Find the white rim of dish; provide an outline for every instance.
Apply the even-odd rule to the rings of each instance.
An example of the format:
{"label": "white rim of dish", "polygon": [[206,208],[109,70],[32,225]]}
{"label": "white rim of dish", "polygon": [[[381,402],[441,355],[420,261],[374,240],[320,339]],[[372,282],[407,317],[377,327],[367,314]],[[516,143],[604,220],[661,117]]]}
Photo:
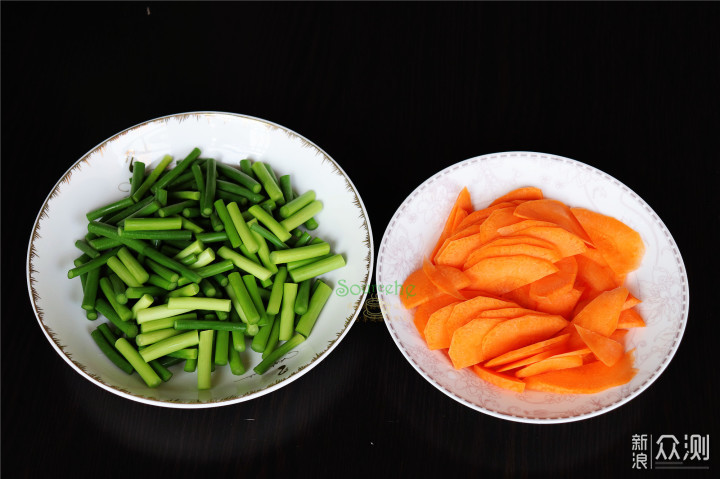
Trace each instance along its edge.
{"label": "white rim of dish", "polygon": [[649,387],[662,373],[668,366],[678,349],[686,327],[689,314],[689,287],[686,269],[678,247],[667,227],[651,207],[636,193],[614,177],[596,168],[576,160],[561,156],[529,151],[510,151],[487,154],[464,160],[443,169],[426,180],[414,190],[403,202],[389,222],[379,248],[376,276],[380,274],[388,233],[410,201],[432,183],[454,170],[471,163],[476,163],[486,160],[506,157],[511,159],[520,156],[536,157],[569,163],[591,171],[605,178],[620,187],[632,196],[645,210],[661,229],[672,246],[674,255],[682,274],[683,305],[682,310],[683,317],[680,331],[677,334],[670,351],[658,368],[640,385],[628,395],[619,400],[600,409],[580,415],[545,419],[540,419],[503,413],[488,409],[472,403],[458,396],[435,381],[413,360],[403,346],[389,319],[389,314],[385,307],[384,301],[378,301],[387,327],[395,343],[403,355],[416,371],[435,387],[449,397],[470,408],[497,418],[523,423],[546,424],[555,424],[579,421],[600,415],[617,408],[635,398]]}
{"label": "white rim of dish", "polygon": [[265,119],[237,113],[214,111],[197,111],[167,115],[139,123],[117,133],[96,145],[71,165],[55,184],[45,199],[35,219],[30,236],[26,258],[26,277],[29,296],[35,316],[45,336],[61,358],[83,377],[98,386],[116,395],[141,403],[155,406],[185,409],[198,409],[230,405],[250,400],[270,393],[296,380],[312,369],[322,360],[330,354],[347,334],[360,312],[367,296],[367,287],[354,306],[355,311],[346,318],[344,329],[329,345],[327,349],[317,354],[311,362],[272,385],[260,390],[250,391],[240,396],[202,402],[184,402],[164,401],[140,396],[107,384],[94,375],[90,374],[68,356],[42,321],[43,312],[38,310],[36,299],[37,294],[33,287],[33,275],[32,260],[34,255],[33,244],[38,226],[50,200],[56,193],[59,186],[68,179],[74,169],[107,144],[131,131],[149,124],[175,118],[185,119],[192,116],[230,116],[258,122],[283,131],[290,136],[294,136],[314,148],[330,162],[352,189],[364,217],[369,253],[368,267],[365,283],[369,281],[372,276],[374,268],[374,246],[371,225],[367,211],[358,191],[353,182],[339,164],[321,148],[307,138],[288,128]]}

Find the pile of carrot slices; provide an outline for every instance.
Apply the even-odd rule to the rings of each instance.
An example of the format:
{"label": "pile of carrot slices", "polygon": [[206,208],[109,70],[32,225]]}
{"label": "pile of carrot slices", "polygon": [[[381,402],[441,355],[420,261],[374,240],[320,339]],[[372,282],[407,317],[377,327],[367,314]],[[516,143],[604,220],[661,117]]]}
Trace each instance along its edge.
{"label": "pile of carrot slices", "polygon": [[629,382],[635,374],[633,351],[625,351],[624,337],[630,328],[646,326],[644,320],[634,308],[640,301],[623,286],[627,274],[639,267],[645,250],[644,243],[638,233],[617,219],[582,208],[572,208],[559,201],[545,198],[539,188],[525,186],[498,198],[485,208],[474,210],[467,187],[461,191],[448,217],[437,244],[419,269],[409,275],[403,285],[401,300],[407,309],[415,308],[414,323],[430,349],[445,350],[455,369],[470,367],[478,376],[495,385],[519,392],[529,389],[558,393],[594,393]]}

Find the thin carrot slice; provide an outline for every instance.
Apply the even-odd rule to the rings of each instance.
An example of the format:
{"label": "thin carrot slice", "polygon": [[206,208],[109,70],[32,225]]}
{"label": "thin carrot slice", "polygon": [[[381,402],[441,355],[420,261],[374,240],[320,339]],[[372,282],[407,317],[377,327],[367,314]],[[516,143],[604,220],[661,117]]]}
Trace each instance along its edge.
{"label": "thin carrot slice", "polygon": [[627,298],[628,290],[622,286],[610,291],[603,292],[584,307],[573,319],[573,324],[578,325],[607,337],[617,328],[618,321],[622,306]]}
{"label": "thin carrot slice", "polygon": [[473,370],[478,377],[496,386],[516,392],[522,393],[526,387],[525,382],[516,378],[490,370],[478,365],[474,365]]}
{"label": "thin carrot slice", "polygon": [[570,291],[573,287],[577,275],[578,267],[575,257],[571,256],[559,260],[554,263],[559,271],[531,283],[530,294],[536,301],[538,297],[548,298],[555,296],[562,295]]}
{"label": "thin carrot slice", "polygon": [[506,307],[504,308],[492,309],[483,311],[479,313],[478,317],[483,318],[502,318],[509,319],[518,317],[522,316],[526,314],[537,314],[537,311],[530,309],[518,307]]}
{"label": "thin carrot slice", "polygon": [[458,228],[459,224],[468,216],[468,212],[463,209],[458,209],[453,219],[453,225],[452,225],[450,233],[451,235],[459,231]]}
{"label": "thin carrot slice", "polygon": [[509,363],[543,352],[547,351],[562,345],[567,341],[569,335],[564,335],[544,340],[505,353],[490,360],[483,365],[486,367],[495,367]]}
{"label": "thin carrot slice", "polygon": [[461,268],[464,264],[470,254],[483,243],[483,239],[480,233],[450,241],[435,258],[435,263]]}
{"label": "thin carrot slice", "polygon": [[[423,271],[433,284],[442,292],[461,300],[465,299],[463,295],[459,293],[457,286],[452,282],[448,276],[438,269],[425,258],[423,261]],[[466,286],[471,282],[462,271],[456,270],[462,276],[460,279],[461,288]],[[449,270],[445,270],[450,274]]]}
{"label": "thin carrot slice", "polygon": [[590,354],[591,356],[592,352],[589,348],[585,347],[585,348],[570,350],[571,351],[559,352],[555,354],[554,353],[554,357],[561,357],[578,356],[582,357],[589,354]]}
{"label": "thin carrot slice", "polygon": [[530,236],[547,240],[555,245],[558,249],[563,257],[573,256],[584,252],[588,248],[582,239],[562,228],[555,226],[532,226],[506,236],[520,235]]}
{"label": "thin carrot slice", "polygon": [[484,244],[495,238],[500,237],[498,230],[502,228],[522,221],[521,219],[513,215],[514,206],[510,207],[502,208],[493,211],[483,223],[481,224],[479,232],[482,240],[481,244]]}
{"label": "thin carrot slice", "polygon": [[458,226],[459,229],[465,228],[471,225],[478,225],[482,223],[494,210],[502,208],[513,207],[517,206],[515,202],[504,202],[483,209],[470,212],[468,216],[464,219],[461,222]]}
{"label": "thin carrot slice", "polygon": [[523,187],[514,190],[498,198],[491,203],[490,206],[503,202],[507,201],[518,200],[527,200],[525,201],[543,199],[543,194],[541,188],[531,187]]}
{"label": "thin carrot slice", "polygon": [[491,359],[508,352],[549,338],[554,334],[564,328],[568,323],[564,318],[554,315],[526,315],[518,318],[510,319],[502,322],[493,328],[485,337],[482,346],[484,358]]}
{"label": "thin carrot slice", "polygon": [[508,300],[513,302],[522,307],[535,310],[537,307],[536,301],[530,298],[529,292],[531,287],[531,283],[511,291],[501,296]]}
{"label": "thin carrot slice", "polygon": [[[541,226],[558,227],[555,223],[545,221],[533,220],[529,220],[525,219],[511,225],[502,227],[498,229],[498,233],[503,236],[506,236],[514,234],[524,229],[531,227],[537,226]],[[516,208],[513,213],[515,216],[519,216],[514,212],[518,210]]]}
{"label": "thin carrot slice", "polygon": [[573,214],[587,233],[595,246],[602,254],[610,267],[614,272],[620,275],[628,273],[638,268],[642,260],[645,250],[645,246],[639,234],[624,223],[614,218],[582,208],[570,208]]}
{"label": "thin carrot slice", "polygon": [[627,335],[628,331],[627,329],[617,329],[617,330],[613,332],[609,338],[610,339],[615,341],[619,343],[623,346],[623,351],[625,347],[625,336]]}
{"label": "thin carrot slice", "polygon": [[497,246],[503,246],[521,244],[526,244],[548,248],[550,249],[555,248],[554,244],[546,240],[529,236],[519,235],[507,236],[500,236],[493,239],[482,245],[481,248],[487,248]]}
{"label": "thin carrot slice", "polygon": [[452,235],[445,239],[444,243],[437,252],[435,256],[436,257],[441,254],[447,246],[449,244],[455,240],[467,237],[478,233],[481,225],[470,225],[453,233]]}
{"label": "thin carrot slice", "polygon": [[456,302],[456,298],[448,295],[442,295],[427,302],[419,306],[416,310],[413,320],[416,327],[421,337],[425,340],[424,331],[430,315],[439,309],[451,303]]}
{"label": "thin carrot slice", "polygon": [[500,318],[488,318],[482,319],[478,318],[472,320],[463,326],[457,329],[452,336],[451,344],[448,353],[455,368],[459,369],[479,363],[484,359],[482,353],[482,342],[484,337],[491,329],[504,320]]}
{"label": "thin carrot slice", "polygon": [[530,389],[555,393],[582,394],[590,394],[599,392],[610,388],[628,383],[637,373],[637,369],[633,369],[634,351],[629,351],[623,357],[610,368],[600,361],[590,363],[574,368],[548,372],[525,379],[526,388]]}
{"label": "thin carrot slice", "polygon": [[609,267],[599,264],[583,255],[576,255],[576,259],[578,267],[577,274],[577,282],[589,288],[588,293],[597,293],[588,295],[591,297],[602,292],[618,287],[622,282],[618,283],[613,271]]}
{"label": "thin carrot slice", "polygon": [[556,356],[545,359],[525,367],[516,372],[516,377],[520,378],[524,378],[548,372],[582,366],[583,362],[582,357],[577,355],[573,355],[569,356],[559,357]]}
{"label": "thin carrot slice", "polygon": [[520,217],[535,220],[549,222],[561,227],[577,236],[587,243],[592,241],[572,212],[569,207],[560,201],[549,199],[539,199],[541,200],[528,201],[521,204],[517,207],[514,214]]}
{"label": "thin carrot slice", "polygon": [[[549,297],[542,297],[538,296],[534,297],[531,292],[531,296],[535,301],[535,310],[550,314],[556,314],[564,317],[565,318],[572,318],[572,311],[583,293],[582,289],[574,288],[563,294],[554,294]],[[530,290],[532,293],[532,285]]]}
{"label": "thin carrot slice", "polygon": [[637,327],[645,327],[646,324],[641,315],[634,309],[626,309],[622,310],[619,316],[617,327],[619,329],[627,329]]}
{"label": "thin carrot slice", "polygon": [[548,260],[524,255],[513,255],[509,256],[491,257],[483,259],[465,271],[471,282],[468,287],[472,289],[481,290],[497,295],[509,292],[558,271],[557,267]]}
{"label": "thin carrot slice", "polygon": [[434,298],[443,294],[430,280],[424,272],[422,267],[409,275],[403,284],[400,299],[403,305],[408,309],[414,308]]}
{"label": "thin carrot slice", "polygon": [[489,246],[481,247],[472,252],[467,258],[463,266],[464,269],[468,269],[484,258],[492,257],[518,255],[525,255],[544,259],[554,263],[558,262],[561,258],[559,251],[554,248],[551,249],[543,247],[521,243],[507,245]]}
{"label": "thin carrot slice", "polygon": [[485,296],[477,296],[473,298],[459,303],[445,323],[446,333],[447,337],[451,337],[458,328],[466,324],[473,319],[477,318],[482,311],[507,307],[513,307],[518,306],[514,303],[496,298]]}
{"label": "thin carrot slice", "polygon": [[430,256],[430,261],[433,261],[438,251],[442,246],[446,238],[450,236],[452,231],[456,224],[455,222],[455,218],[459,210],[463,210],[467,213],[469,213],[473,210],[469,193],[466,187],[460,192],[449,214],[439,239]]}
{"label": "thin carrot slice", "polygon": [[612,366],[623,356],[624,350],[623,346],[619,343],[608,338],[576,324],[575,326],[581,338],[597,358],[608,366]]}
{"label": "thin carrot slice", "polygon": [[449,317],[453,309],[460,302],[453,302],[433,312],[428,319],[424,332],[425,339],[430,350],[448,348],[451,342],[451,335],[448,334],[445,323]]}
{"label": "thin carrot slice", "polygon": [[627,298],[624,304],[622,309],[625,310],[629,309],[641,303],[642,301],[634,296],[632,293],[629,293]]}
{"label": "thin carrot slice", "polygon": [[554,355],[553,349],[548,351],[544,351],[526,358],[498,367],[495,370],[498,372],[502,372],[520,368],[521,367],[529,365],[550,357]]}

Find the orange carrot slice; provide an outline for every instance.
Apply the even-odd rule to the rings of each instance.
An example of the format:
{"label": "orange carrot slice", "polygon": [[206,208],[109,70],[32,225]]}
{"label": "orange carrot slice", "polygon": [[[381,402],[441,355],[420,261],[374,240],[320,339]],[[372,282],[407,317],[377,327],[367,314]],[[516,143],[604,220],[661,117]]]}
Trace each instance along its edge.
{"label": "orange carrot slice", "polygon": [[634,356],[634,351],[629,351],[623,357],[610,368],[600,361],[589,363],[579,367],[549,372],[526,378],[525,383],[528,389],[557,393],[580,394],[590,394],[628,383],[638,371],[633,368]]}
{"label": "orange carrot slice", "polygon": [[509,319],[500,323],[487,333],[482,343],[483,357],[491,359],[508,352],[549,338],[554,334],[564,328],[568,323],[564,318],[554,315],[527,315],[517,318]]}
{"label": "orange carrot slice", "polygon": [[520,222],[521,219],[513,215],[514,207],[515,206],[494,210],[480,226],[479,234],[481,235],[482,244],[486,243],[495,238],[499,237],[498,229]]}
{"label": "orange carrot slice", "polygon": [[461,268],[464,264],[470,254],[483,243],[483,236],[479,233],[451,241],[439,252],[435,258],[435,263]]}
{"label": "orange carrot slice", "polygon": [[400,298],[403,305],[408,309],[414,308],[434,298],[443,294],[430,280],[424,272],[422,267],[409,275],[403,284],[402,291]]}
{"label": "orange carrot slice", "polygon": [[623,350],[625,346],[625,336],[627,335],[628,331],[627,329],[617,329],[617,330],[613,332],[609,338],[610,339],[615,341],[623,345]]}
{"label": "orange carrot slice", "polygon": [[544,259],[553,263],[558,262],[561,258],[559,251],[554,248],[551,249],[540,246],[531,245],[522,243],[516,243],[518,244],[487,246],[481,247],[472,252],[467,258],[463,266],[464,269],[468,269],[484,258],[492,257],[518,255],[525,255]]}
{"label": "orange carrot slice", "polygon": [[522,255],[514,255],[510,256],[490,257],[481,260],[465,271],[471,282],[468,287],[472,289],[481,290],[497,295],[509,292],[558,271],[557,267],[545,259]]}
{"label": "orange carrot slice", "polygon": [[553,350],[548,350],[517,361],[498,367],[495,370],[498,372],[503,372],[515,369],[532,364],[552,356],[555,354]]}
{"label": "orange carrot slice", "polygon": [[554,263],[559,271],[540,279],[531,284],[530,293],[531,297],[536,300],[540,297],[547,298],[558,295],[562,295],[570,291],[573,287],[577,275],[578,267],[575,257],[571,256],[559,260]]}
{"label": "orange carrot slice", "polygon": [[609,267],[600,264],[590,259],[583,255],[579,255],[575,257],[578,265],[577,276],[577,282],[589,288],[588,293],[595,293],[588,296],[592,297],[601,292],[618,287],[622,282],[618,283],[614,273]]}
{"label": "orange carrot slice", "polygon": [[435,255],[442,246],[446,238],[450,236],[453,229],[456,226],[455,219],[458,210],[463,210],[467,213],[470,213],[473,209],[469,193],[466,187],[460,192],[449,214],[439,239],[430,256],[430,260],[434,262]]}
{"label": "orange carrot slice", "polygon": [[498,198],[491,203],[490,206],[503,202],[507,201],[518,200],[527,200],[525,201],[543,199],[543,194],[541,189],[534,187],[523,187],[514,190]]}
{"label": "orange carrot slice", "polygon": [[618,321],[621,309],[627,297],[628,290],[622,286],[615,289],[608,291],[602,293],[585,306],[573,319],[573,324],[580,326],[607,337],[617,328]]}
{"label": "orange carrot slice", "polygon": [[595,246],[602,254],[610,267],[614,272],[620,275],[628,273],[638,268],[642,260],[645,250],[645,246],[639,234],[634,230],[622,222],[614,218],[582,208],[570,208],[573,214],[587,233]]}
{"label": "orange carrot slice", "polygon": [[[572,317],[572,311],[583,293],[582,289],[573,288],[565,293],[554,294],[549,297],[534,296],[530,294],[531,298],[535,299],[535,310],[550,314],[556,314],[568,319]],[[532,293],[532,285],[530,290]]]}
{"label": "orange carrot slice", "polygon": [[516,377],[520,378],[524,378],[552,371],[577,367],[582,366],[583,362],[582,357],[578,355],[571,355],[569,356],[559,357],[555,356],[545,359],[525,367],[516,372]]}
{"label": "orange carrot slice", "polygon": [[624,304],[622,309],[625,310],[629,309],[641,303],[642,301],[634,296],[632,293],[629,293],[625,303]]}
{"label": "orange carrot slice", "polygon": [[[459,293],[457,286],[443,272],[439,270],[431,263],[427,259],[423,259],[423,271],[433,284],[442,292],[461,300],[465,299],[463,295]],[[461,271],[455,270],[462,276],[456,281],[460,281],[461,288],[467,286],[470,282],[469,278]],[[446,270],[450,275],[450,270]],[[452,271],[455,268],[451,268]]]}
{"label": "orange carrot slice", "polygon": [[555,226],[532,226],[506,236],[520,235],[530,236],[546,240],[554,244],[560,252],[563,258],[583,253],[587,248],[585,242],[575,235],[562,228]]}
{"label": "orange carrot slice", "polygon": [[517,206],[516,202],[503,202],[492,206],[479,210],[474,211],[469,213],[469,214],[458,226],[459,230],[471,225],[478,225],[482,223],[494,210],[504,208]]}
{"label": "orange carrot slice", "polygon": [[627,329],[637,327],[645,327],[646,324],[641,315],[634,309],[626,309],[621,311],[619,317],[617,327],[619,329]]}
{"label": "orange carrot slice", "polygon": [[466,324],[473,319],[477,318],[481,312],[490,309],[496,309],[506,307],[514,307],[518,305],[501,299],[481,295],[465,301],[458,304],[451,314],[445,322],[446,334],[449,338],[460,327]]}
{"label": "orange carrot slice", "polygon": [[569,207],[560,201],[549,199],[539,199],[541,200],[528,201],[518,205],[514,213],[517,216],[528,219],[548,222],[554,224],[563,228],[577,236],[587,243],[592,241],[572,212]]}
{"label": "orange carrot slice", "polygon": [[522,393],[526,387],[525,382],[516,378],[490,370],[478,365],[474,365],[473,370],[478,377],[496,386],[520,393]]}
{"label": "orange carrot slice", "polygon": [[450,233],[451,235],[459,231],[458,227],[461,222],[468,216],[468,212],[463,209],[458,209],[455,214],[454,218],[453,219],[453,225],[452,225]]}
{"label": "orange carrot slice", "polygon": [[504,320],[499,318],[487,318],[483,319],[474,319],[456,330],[452,336],[451,344],[448,353],[455,368],[459,369],[479,363],[484,359],[482,353],[482,342],[485,336],[491,329]]}
{"label": "orange carrot slice", "polygon": [[[503,236],[512,235],[522,230],[530,227],[539,226],[545,226],[554,227],[559,226],[554,223],[545,221],[533,220],[523,220],[514,224],[500,228],[498,229],[498,233]],[[519,216],[514,212],[518,210],[517,209],[512,213],[516,216]]]}
{"label": "orange carrot slice", "polygon": [[414,315],[413,321],[421,337],[425,339],[424,331],[430,315],[439,309],[449,304],[458,301],[454,297],[447,295],[443,295],[432,299],[418,307]]}
{"label": "orange carrot slice", "polygon": [[429,317],[424,332],[425,339],[428,345],[429,349],[433,350],[437,349],[448,348],[451,342],[451,335],[448,334],[445,323],[449,317],[453,309],[460,302],[453,302],[435,311]]}
{"label": "orange carrot slice", "polygon": [[624,350],[623,346],[619,343],[606,337],[576,324],[575,326],[581,338],[597,358],[608,366],[612,366],[623,356]]}
{"label": "orange carrot slice", "polygon": [[535,301],[530,297],[529,292],[531,287],[531,283],[511,291],[501,296],[502,297],[513,302],[522,307],[530,309],[536,309],[537,305]]}
{"label": "orange carrot slice", "polygon": [[490,360],[483,365],[486,367],[494,367],[509,363],[543,352],[547,351],[562,345],[567,341],[569,334],[564,335],[548,339],[537,342],[524,347],[507,352]]}
{"label": "orange carrot slice", "polygon": [[492,309],[483,311],[479,313],[478,317],[483,318],[502,318],[509,319],[518,317],[522,316],[526,314],[537,314],[536,310],[518,307],[506,307],[504,308]]}

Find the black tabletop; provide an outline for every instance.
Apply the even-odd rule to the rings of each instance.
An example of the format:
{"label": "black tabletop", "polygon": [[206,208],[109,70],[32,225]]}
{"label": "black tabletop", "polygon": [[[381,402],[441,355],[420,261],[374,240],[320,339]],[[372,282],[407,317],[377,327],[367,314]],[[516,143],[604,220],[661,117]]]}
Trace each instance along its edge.
{"label": "black tabletop", "polygon": [[[14,3],[2,2],[2,465],[7,477],[211,477],[376,475],[380,477],[505,475],[509,476],[570,475],[624,477],[632,473],[632,435],[706,435],[717,430],[717,295],[718,183],[720,179],[716,145],[720,128],[720,4],[640,3],[444,3]],[[382,321],[357,321],[337,348],[311,372],[276,392],[241,404],[203,410],[176,410],[144,405],[115,396],[83,379],[56,354],[39,329],[28,299],[24,270],[27,245],[35,215],[55,182],[80,156],[109,136],[139,122],[169,114],[202,110],[237,112],[268,119],[301,133],[327,151],[346,171],[361,194],[371,220],[376,250],[393,212],[416,186],[444,167],[481,154],[513,150],[539,151],[569,157],[599,168],[633,189],[659,214],[677,241],[689,275],[691,305],[687,328],[677,354],[661,377],[636,399],[599,417],[562,425],[526,425],[490,417],[451,400],[418,375],[396,347]],[[686,477],[702,476],[708,470],[687,470]]]}

